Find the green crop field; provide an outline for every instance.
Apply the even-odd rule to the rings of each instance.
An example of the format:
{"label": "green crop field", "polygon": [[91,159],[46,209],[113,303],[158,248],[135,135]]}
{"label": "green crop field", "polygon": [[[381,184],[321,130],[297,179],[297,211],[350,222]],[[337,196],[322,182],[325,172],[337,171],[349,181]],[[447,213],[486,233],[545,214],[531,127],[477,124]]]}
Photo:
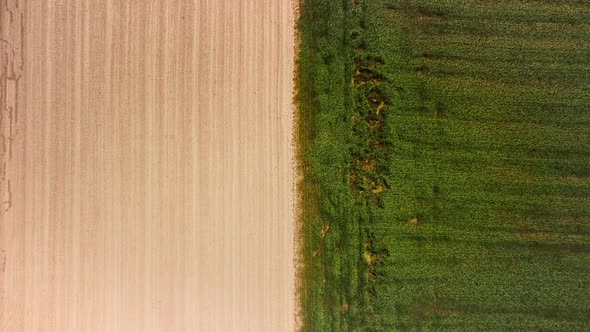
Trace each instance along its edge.
{"label": "green crop field", "polygon": [[579,0],[462,0],[301,0],[299,73],[298,78],[299,160],[303,178],[299,186],[301,198],[301,302],[304,331],[410,331],[415,330],[482,331],[581,331],[590,329],[590,2]]}

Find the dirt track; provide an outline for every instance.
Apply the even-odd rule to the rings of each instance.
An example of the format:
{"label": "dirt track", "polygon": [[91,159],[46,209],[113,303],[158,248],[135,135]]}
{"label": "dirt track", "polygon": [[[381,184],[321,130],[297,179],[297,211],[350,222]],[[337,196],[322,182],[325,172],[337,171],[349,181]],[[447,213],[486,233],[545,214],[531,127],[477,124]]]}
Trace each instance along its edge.
{"label": "dirt track", "polygon": [[0,88],[1,123],[0,196],[0,331],[291,331],[294,327],[294,312],[292,126],[293,15],[290,0],[176,0],[128,1],[106,0],[0,0],[1,71]]}

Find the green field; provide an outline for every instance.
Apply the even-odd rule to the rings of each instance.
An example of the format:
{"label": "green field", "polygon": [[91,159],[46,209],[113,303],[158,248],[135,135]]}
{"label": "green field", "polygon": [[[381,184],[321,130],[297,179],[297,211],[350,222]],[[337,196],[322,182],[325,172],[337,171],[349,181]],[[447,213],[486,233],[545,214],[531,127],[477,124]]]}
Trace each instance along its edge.
{"label": "green field", "polygon": [[305,331],[398,331],[427,330],[470,331],[590,331],[590,2],[547,0],[496,1],[468,0],[301,0],[299,75],[299,157],[303,178],[299,187],[301,198],[301,301]]}

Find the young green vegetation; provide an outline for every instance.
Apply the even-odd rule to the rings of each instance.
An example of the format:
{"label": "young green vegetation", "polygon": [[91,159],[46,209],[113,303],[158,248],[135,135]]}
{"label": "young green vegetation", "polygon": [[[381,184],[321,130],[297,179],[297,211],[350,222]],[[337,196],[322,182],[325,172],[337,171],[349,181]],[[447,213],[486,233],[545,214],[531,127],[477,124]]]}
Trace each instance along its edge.
{"label": "young green vegetation", "polygon": [[300,185],[301,207],[302,272],[300,289],[304,331],[511,330],[575,331],[587,329],[590,322],[590,85],[590,4],[584,1],[528,0],[485,1],[477,0],[302,0],[300,25],[301,43],[299,63],[299,147],[303,178]]}

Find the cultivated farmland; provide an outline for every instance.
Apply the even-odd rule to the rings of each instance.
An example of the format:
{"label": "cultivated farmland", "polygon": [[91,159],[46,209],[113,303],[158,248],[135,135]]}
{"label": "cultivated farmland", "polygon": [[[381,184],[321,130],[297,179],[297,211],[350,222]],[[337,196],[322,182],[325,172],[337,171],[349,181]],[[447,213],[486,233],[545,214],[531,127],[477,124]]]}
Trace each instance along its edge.
{"label": "cultivated farmland", "polygon": [[293,9],[289,0],[139,0],[0,0],[0,332],[79,332],[292,331],[295,326],[293,159],[292,131],[293,109],[294,30]]}
{"label": "cultivated farmland", "polygon": [[301,301],[305,331],[375,330],[546,330],[577,331],[586,329],[590,321],[590,123],[590,5],[583,1],[502,1],[304,0],[300,29],[302,41],[299,62],[299,157],[304,176],[300,184],[302,241]]}

